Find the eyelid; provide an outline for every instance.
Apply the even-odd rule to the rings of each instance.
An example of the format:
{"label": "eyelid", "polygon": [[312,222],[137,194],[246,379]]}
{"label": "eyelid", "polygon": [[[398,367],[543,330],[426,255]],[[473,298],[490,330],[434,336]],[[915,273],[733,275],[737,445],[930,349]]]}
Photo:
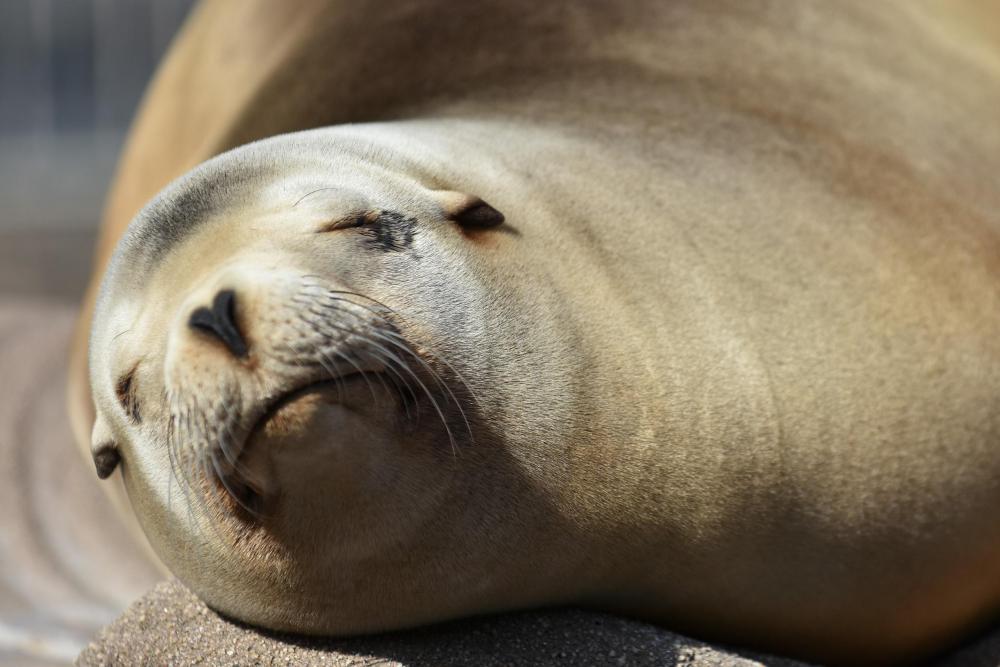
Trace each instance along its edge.
{"label": "eyelid", "polygon": [[376,223],[379,215],[378,211],[370,211],[356,212],[325,224],[316,233],[323,233],[363,226]]}
{"label": "eyelid", "polygon": [[138,368],[138,363],[133,368],[121,376],[116,383],[115,391],[119,402],[126,415],[132,423],[141,423],[142,419],[136,392],[135,374]]}

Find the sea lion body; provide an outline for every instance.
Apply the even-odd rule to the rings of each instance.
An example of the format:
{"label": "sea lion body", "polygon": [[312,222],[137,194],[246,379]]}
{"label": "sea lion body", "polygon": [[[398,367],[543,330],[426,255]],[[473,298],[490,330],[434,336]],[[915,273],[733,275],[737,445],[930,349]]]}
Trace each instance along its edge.
{"label": "sea lion body", "polygon": [[[499,79],[472,95],[436,100],[409,120],[315,130],[267,139],[216,157],[164,191],[134,221],[106,275],[92,336],[91,377],[99,417],[93,445],[115,443],[130,498],[157,553],[182,580],[219,610],[265,627],[319,634],[374,632],[502,609],[565,603],[597,605],[704,635],[827,660],[890,660],[933,651],[983,622],[1000,601],[1000,346],[1000,195],[993,176],[1000,164],[998,51],[965,47],[908,10],[847,11],[820,34],[807,28],[807,10],[782,48],[767,45],[768,18],[698,23],[699,10],[677,6],[638,20],[626,10],[563,78]],[[189,417],[190,396],[220,394],[241,425],[274,387],[289,389],[303,378],[270,362],[304,310],[291,304],[298,294],[322,314],[343,293],[362,294],[324,335],[350,347],[350,328],[391,311],[398,335],[426,358],[454,392],[432,387],[440,404],[417,401],[418,424],[406,431],[389,388],[348,386],[348,398],[299,398],[244,455],[277,498],[255,519],[191,497],[212,492],[178,483],[168,431]],[[192,314],[229,289],[242,309],[234,317],[253,362],[191,330]],[[441,192],[478,194],[506,218],[505,225],[478,229],[450,222]],[[358,209],[389,215],[376,230],[328,225]],[[697,48],[709,27],[744,38],[725,49]],[[193,408],[205,424],[183,427],[192,443],[226,420]],[[130,419],[130,390],[142,400],[142,421]],[[688,41],[666,50],[664,36]]]}

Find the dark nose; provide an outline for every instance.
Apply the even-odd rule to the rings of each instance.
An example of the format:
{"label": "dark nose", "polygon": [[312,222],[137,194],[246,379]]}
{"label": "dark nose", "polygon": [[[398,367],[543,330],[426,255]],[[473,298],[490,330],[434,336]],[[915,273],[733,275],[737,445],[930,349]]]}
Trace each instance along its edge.
{"label": "dark nose", "polygon": [[205,307],[201,307],[192,312],[188,324],[191,329],[202,332],[218,339],[237,357],[246,357],[248,352],[247,345],[237,326],[235,319],[235,308],[236,296],[234,290],[222,290],[214,297],[211,309]]}

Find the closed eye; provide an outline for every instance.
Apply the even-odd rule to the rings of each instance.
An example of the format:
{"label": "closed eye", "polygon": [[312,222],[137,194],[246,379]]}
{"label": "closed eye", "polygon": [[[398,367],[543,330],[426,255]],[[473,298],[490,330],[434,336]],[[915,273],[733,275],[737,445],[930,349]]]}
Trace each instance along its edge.
{"label": "closed eye", "polygon": [[135,377],[136,366],[120,378],[116,385],[116,395],[123,409],[130,421],[137,424],[141,422],[141,414],[138,399],[136,394]]}
{"label": "closed eye", "polygon": [[321,228],[317,230],[317,233],[323,233],[358,227],[370,226],[377,223],[379,218],[379,212],[375,211],[363,211],[365,212],[355,213],[324,224]]}

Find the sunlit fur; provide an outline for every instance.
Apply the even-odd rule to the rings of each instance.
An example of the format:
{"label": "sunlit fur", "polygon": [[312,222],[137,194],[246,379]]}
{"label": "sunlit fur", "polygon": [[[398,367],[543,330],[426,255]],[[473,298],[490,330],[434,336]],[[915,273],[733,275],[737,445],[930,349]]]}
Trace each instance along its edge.
{"label": "sunlit fur", "polygon": [[[391,398],[411,428],[423,411],[440,421],[450,449],[457,454],[458,442],[449,424],[455,411],[460,421],[459,441],[473,438],[459,395],[470,397],[468,389],[447,362],[430,355],[426,361],[400,333],[393,320],[400,321],[402,316],[383,304],[356,293],[324,287],[318,276],[303,276],[297,293],[288,299],[286,327],[271,351],[274,360],[283,367],[278,375],[290,377],[295,385],[331,382],[342,399],[344,376],[360,376],[374,402],[380,399],[373,382],[381,388],[381,399]],[[168,449],[174,478],[184,485],[186,501],[205,502],[199,485],[206,480],[215,480],[235,507],[254,519],[262,509],[254,502],[260,482],[240,461],[241,448],[264,413],[274,408],[281,396],[268,396],[267,388],[241,386],[238,378],[220,378],[218,385],[205,392],[196,392],[180,378],[167,387],[170,427],[168,431]],[[452,390],[449,383],[459,382],[458,390]],[[447,380],[433,366],[440,365]],[[188,495],[187,488],[199,489]]]}
{"label": "sunlit fur", "polygon": [[[89,386],[78,351],[71,396],[81,441],[92,424],[95,453],[117,445],[130,502],[161,559],[208,604],[241,620],[274,629],[337,635],[382,631],[497,610],[572,603],[621,612],[693,634],[826,662],[891,662],[943,649],[989,621],[1000,602],[1000,259],[1000,124],[1000,38],[995,6],[970,0],[797,2],[713,0],[327,2],[248,0],[203,4],[182,34],[146,100],[109,201],[100,258],[116,253],[101,281],[90,337]],[[276,397],[351,366],[304,349],[301,369],[279,348],[296,339],[325,343],[326,335],[372,372],[299,396],[267,418],[243,447],[240,438]],[[186,323],[222,289],[233,289],[250,356],[239,360]],[[503,226],[474,230],[457,225],[446,209],[465,196],[480,196],[507,218]],[[315,327],[302,324],[304,279],[320,294],[340,294]],[[381,211],[403,231],[386,236],[347,224]]]}

